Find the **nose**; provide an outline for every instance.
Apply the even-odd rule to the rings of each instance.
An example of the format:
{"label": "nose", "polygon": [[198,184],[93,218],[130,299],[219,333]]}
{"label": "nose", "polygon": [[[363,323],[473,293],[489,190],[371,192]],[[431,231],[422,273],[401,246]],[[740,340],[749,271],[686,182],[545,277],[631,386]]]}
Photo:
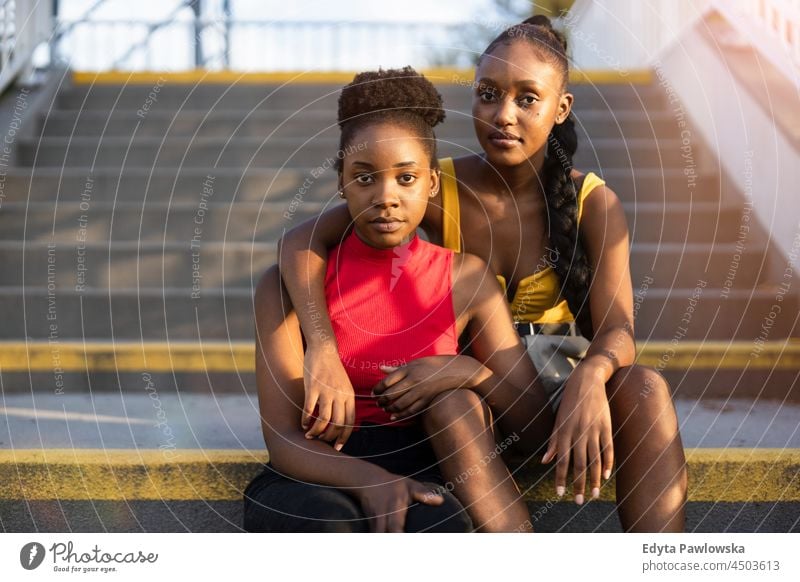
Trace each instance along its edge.
{"label": "nose", "polygon": [[498,127],[502,127],[515,124],[516,122],[516,118],[515,105],[512,100],[504,96],[497,99],[494,117],[494,122]]}
{"label": "nose", "polygon": [[377,181],[374,190],[371,202],[373,206],[381,208],[390,208],[399,206],[400,200],[397,191],[397,186],[393,180],[386,178]]}

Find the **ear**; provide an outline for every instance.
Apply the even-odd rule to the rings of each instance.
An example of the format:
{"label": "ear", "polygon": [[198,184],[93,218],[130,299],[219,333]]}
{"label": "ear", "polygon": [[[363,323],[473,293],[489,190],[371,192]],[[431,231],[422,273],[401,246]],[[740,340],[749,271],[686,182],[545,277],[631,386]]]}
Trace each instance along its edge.
{"label": "ear", "polygon": [[434,197],[438,193],[440,185],[440,169],[436,168],[431,168],[430,172],[431,190],[430,197]]}
{"label": "ear", "polygon": [[564,122],[568,117],[570,113],[574,98],[571,93],[564,93],[561,97],[559,101],[555,122],[556,124],[560,124]]}

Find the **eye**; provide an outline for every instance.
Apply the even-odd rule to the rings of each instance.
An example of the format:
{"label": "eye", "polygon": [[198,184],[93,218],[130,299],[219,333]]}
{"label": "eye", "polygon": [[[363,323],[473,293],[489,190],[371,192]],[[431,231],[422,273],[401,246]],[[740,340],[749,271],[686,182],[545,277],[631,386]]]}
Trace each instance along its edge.
{"label": "eye", "polygon": [[490,102],[496,99],[496,91],[493,89],[482,88],[478,90],[478,96],[482,102]]}
{"label": "eye", "polygon": [[402,175],[398,177],[398,182],[403,185],[408,185],[413,184],[416,180],[416,176],[413,174],[402,174]]}
{"label": "eye", "polygon": [[527,107],[533,105],[539,99],[534,95],[530,94],[526,94],[519,98],[518,101],[519,105],[523,107]]}
{"label": "eye", "polygon": [[367,173],[362,173],[355,176],[354,181],[359,184],[363,185],[367,185],[373,183],[374,179],[372,175]]}

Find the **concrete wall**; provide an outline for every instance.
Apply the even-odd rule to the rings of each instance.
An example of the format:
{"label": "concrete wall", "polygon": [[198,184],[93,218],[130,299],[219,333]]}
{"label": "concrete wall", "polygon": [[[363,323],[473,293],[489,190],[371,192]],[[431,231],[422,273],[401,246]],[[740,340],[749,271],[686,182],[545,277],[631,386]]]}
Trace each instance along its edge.
{"label": "concrete wall", "polygon": [[[710,43],[704,35],[702,22],[691,28],[663,54],[655,66],[658,82],[678,95],[692,122],[692,127],[718,155],[717,163],[734,182],[739,192],[722,192],[723,197],[744,194],[745,203],[752,201],[754,215],[772,239],[773,246],[780,251],[791,266],[795,275],[800,267],[800,153],[776,124],[770,113],[771,108],[790,107],[790,103],[758,102],[733,73],[720,52],[724,45]],[[783,269],[773,273],[773,280],[779,283],[783,280]],[[794,281],[791,292],[797,294],[800,283],[794,275],[789,277]]]}

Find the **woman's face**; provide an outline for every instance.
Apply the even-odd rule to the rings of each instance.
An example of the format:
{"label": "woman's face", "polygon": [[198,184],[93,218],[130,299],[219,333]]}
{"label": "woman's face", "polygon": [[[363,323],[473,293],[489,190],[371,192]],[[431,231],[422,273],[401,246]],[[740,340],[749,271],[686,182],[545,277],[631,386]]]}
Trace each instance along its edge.
{"label": "woman's face", "polygon": [[490,162],[502,166],[514,166],[532,159],[544,158],[548,137],[554,124],[563,122],[569,114],[572,102],[572,94],[562,93],[563,77],[558,68],[540,57],[539,53],[525,40],[497,46],[493,52],[484,56],[476,70],[472,112],[477,137]]}
{"label": "woman's face", "polygon": [[364,242],[376,248],[391,248],[409,241],[423,219],[430,196],[438,190],[438,173],[430,168],[430,160],[420,138],[407,128],[391,123],[380,123],[370,125],[355,133],[343,161],[341,185],[357,233]]}

